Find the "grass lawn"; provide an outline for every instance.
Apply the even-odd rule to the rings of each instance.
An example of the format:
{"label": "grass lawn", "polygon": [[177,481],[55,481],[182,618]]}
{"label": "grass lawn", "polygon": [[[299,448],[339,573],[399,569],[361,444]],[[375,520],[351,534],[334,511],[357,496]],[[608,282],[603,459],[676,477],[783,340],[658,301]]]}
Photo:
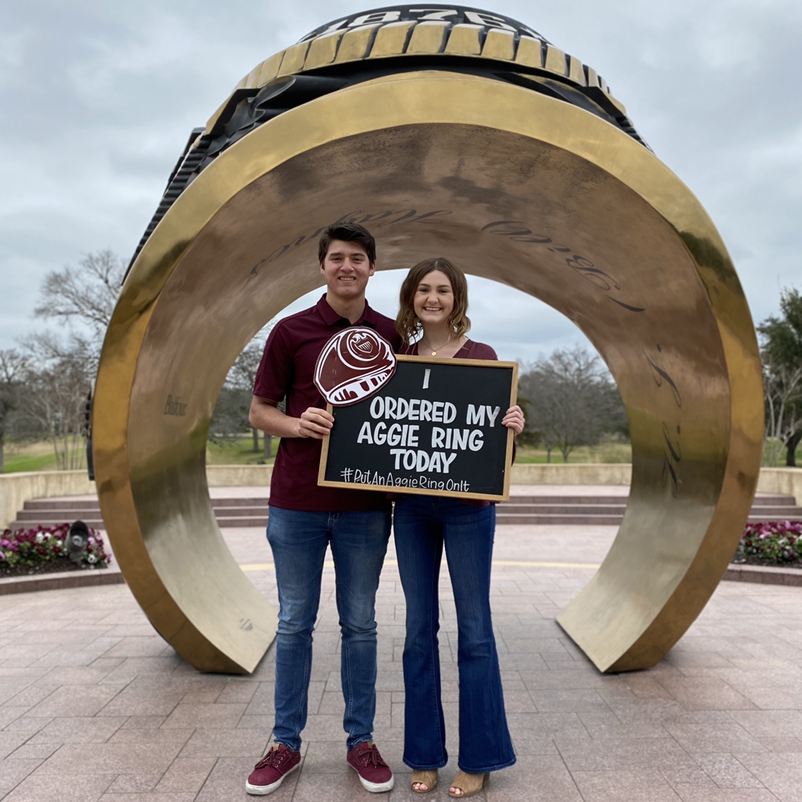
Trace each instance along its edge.
{"label": "grass lawn", "polygon": [[[569,454],[568,464],[587,463],[631,463],[631,444],[607,442],[591,447],[578,447]],[[547,452],[544,448],[518,447],[516,457],[516,464],[547,464]],[[561,452],[555,448],[551,453],[551,462],[562,464],[563,460]]]}
{"label": "grass lawn", "polygon": [[6,442],[4,453],[4,473],[51,471],[57,470],[55,454],[51,443],[45,441],[20,443]]}
{"label": "grass lawn", "polygon": [[[47,442],[23,443],[7,443],[5,449],[5,458],[4,473],[51,471],[57,470],[55,455],[51,444]],[[237,465],[264,464],[263,443],[260,437],[260,451],[254,453],[251,435],[244,435],[235,440],[218,443],[207,443],[206,464],[217,465]],[[272,450],[274,456],[278,445],[278,439],[274,437]],[[267,463],[272,463],[272,457]]]}
{"label": "grass lawn", "polygon": [[[263,442],[261,438],[259,452],[254,452],[251,434],[247,434],[233,440],[207,444],[206,459],[208,465],[243,465],[272,464],[280,440],[273,437],[271,459],[265,460],[263,452]],[[6,444],[4,473],[46,471],[57,470],[55,457],[51,444],[47,442],[17,444],[12,442]],[[605,442],[593,447],[578,447],[569,456],[569,464],[586,463],[631,463],[631,445],[626,443]],[[545,464],[548,458],[543,448],[521,447],[517,449],[516,464]],[[551,455],[551,463],[563,463],[561,452],[555,449]],[[802,448],[797,453],[797,464],[802,466]],[[783,458],[778,467],[785,467]]]}
{"label": "grass lawn", "polygon": [[12,457],[5,457],[4,473],[31,472],[52,471],[56,470],[56,461],[55,454],[52,453],[43,455],[16,455]]}
{"label": "grass lawn", "polygon": [[[206,458],[207,465],[243,465],[272,464],[278,447],[279,439],[273,438],[271,459],[265,460],[263,452],[263,442],[261,438],[259,451],[254,453],[252,437],[248,434],[233,440],[207,443]],[[57,470],[55,456],[51,445],[46,442],[19,444],[6,444],[4,473]],[[569,455],[569,463],[622,463],[631,461],[631,448],[629,444],[603,443],[598,446],[577,448]],[[545,450],[538,448],[518,448],[516,463],[547,463],[547,456]],[[551,462],[562,463],[562,455],[556,450],[551,453]]]}
{"label": "grass lawn", "polygon": [[207,443],[206,456],[206,465],[239,465],[270,464],[274,461],[274,457],[278,446],[279,438],[273,438],[272,445],[272,455],[270,459],[265,459],[263,451],[263,441],[261,435],[259,441],[259,451],[254,453],[252,436],[248,434],[231,441],[211,442]]}

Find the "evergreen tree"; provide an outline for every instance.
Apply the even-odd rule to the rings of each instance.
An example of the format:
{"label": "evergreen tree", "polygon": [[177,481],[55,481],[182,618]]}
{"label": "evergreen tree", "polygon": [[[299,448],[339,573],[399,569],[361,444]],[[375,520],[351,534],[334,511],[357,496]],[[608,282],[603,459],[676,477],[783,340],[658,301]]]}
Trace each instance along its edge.
{"label": "evergreen tree", "polygon": [[766,421],[767,437],[780,443],[786,450],[786,466],[795,467],[795,451],[802,438],[802,297],[797,289],[785,289],[781,292],[780,306],[781,316],[770,316],[757,327],[761,340],[761,353],[764,370],[764,387],[766,403]]}

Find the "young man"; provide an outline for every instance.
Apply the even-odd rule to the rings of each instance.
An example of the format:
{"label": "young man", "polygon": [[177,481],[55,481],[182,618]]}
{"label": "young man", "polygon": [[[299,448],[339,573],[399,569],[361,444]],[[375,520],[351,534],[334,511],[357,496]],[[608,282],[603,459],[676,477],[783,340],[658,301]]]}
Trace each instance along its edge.
{"label": "young man", "polygon": [[[249,420],[254,427],[281,439],[272,477],[267,537],[273,552],[280,605],[276,652],[276,667],[274,744],[249,777],[245,789],[252,794],[270,794],[300,762],[301,732],[305,726],[312,653],[312,632],[318,611],[323,564],[327,545],[331,547],[336,573],[336,596],[342,636],[341,673],[345,705],[344,728],[347,734],[347,763],[358,772],[362,785],[370,792],[389,791],[394,777],[371,740],[375,707],[376,657],[375,595],[390,533],[390,506],[383,493],[316,486],[322,440],[335,423],[312,379],[316,361],[327,341],[348,326],[370,326],[395,347],[398,339],[393,321],[371,310],[364,295],[368,281],[375,271],[375,242],[369,231],[354,223],[337,223],[326,229],[319,242],[319,267],[328,291],[315,306],[280,321],[270,333],[256,380]],[[286,415],[277,406],[286,395]]]}

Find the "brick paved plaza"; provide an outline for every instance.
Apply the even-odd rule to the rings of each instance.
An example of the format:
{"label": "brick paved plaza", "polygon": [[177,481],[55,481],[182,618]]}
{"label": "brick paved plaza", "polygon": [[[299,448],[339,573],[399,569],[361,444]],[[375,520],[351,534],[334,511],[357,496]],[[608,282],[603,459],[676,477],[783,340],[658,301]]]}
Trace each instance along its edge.
{"label": "brick paved plaza", "polygon": [[[504,527],[498,527],[493,577],[494,613],[510,723],[518,764],[493,776],[478,799],[556,802],[761,802],[802,800],[802,588],[724,581],[699,619],[663,662],[650,671],[602,677],[553,621],[556,612],[588,581],[615,536],[615,527]],[[0,798],[13,802],[52,800],[63,802],[225,802],[248,799],[243,787],[246,776],[267,745],[273,718],[272,649],[252,677],[201,675],[181,660],[151,628],[125,585],[0,595]],[[276,802],[371,799],[345,763],[333,568],[327,563],[319,624],[316,632],[309,721],[304,737],[304,764],[270,798]],[[378,709],[375,738],[396,773],[396,788],[377,799],[419,799],[409,789],[409,771],[402,763],[403,684],[401,670],[404,603],[393,552],[389,552],[378,597],[379,649]],[[455,620],[448,576],[443,572],[441,646],[451,763],[441,774],[440,786],[425,798],[443,800],[456,767],[456,663]],[[258,588],[275,603],[275,582],[262,529],[231,529],[224,532],[234,555]]]}

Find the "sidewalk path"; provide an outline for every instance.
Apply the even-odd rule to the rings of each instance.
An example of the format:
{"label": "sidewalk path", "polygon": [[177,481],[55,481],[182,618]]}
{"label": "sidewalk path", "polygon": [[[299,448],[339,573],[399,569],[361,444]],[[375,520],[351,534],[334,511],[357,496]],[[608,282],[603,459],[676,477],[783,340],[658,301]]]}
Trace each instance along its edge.
{"label": "sidewalk path", "polygon": [[[615,535],[615,527],[504,527],[498,528],[493,575],[493,605],[509,718],[518,764],[494,776],[479,800],[541,802],[792,802],[802,799],[802,588],[723,582],[698,620],[662,663],[649,671],[613,676],[601,676],[554,622],[555,613],[588,582],[594,570],[565,565],[598,565]],[[0,596],[0,798],[12,802],[228,802],[246,799],[244,779],[267,746],[273,713],[272,649],[250,678],[198,674],[155,634],[125,585]],[[420,799],[409,790],[409,771],[402,763],[403,684],[401,672],[404,602],[391,549],[378,595],[379,651],[377,743],[397,774],[396,788],[388,795],[368,795],[345,763],[333,568],[327,564],[315,648],[304,763],[270,799],[281,802]],[[456,622],[448,575],[443,571],[441,654],[451,761],[430,800],[444,800],[456,765]],[[261,530],[237,529],[225,532],[234,555],[257,587],[275,604],[276,595],[270,555]]]}

